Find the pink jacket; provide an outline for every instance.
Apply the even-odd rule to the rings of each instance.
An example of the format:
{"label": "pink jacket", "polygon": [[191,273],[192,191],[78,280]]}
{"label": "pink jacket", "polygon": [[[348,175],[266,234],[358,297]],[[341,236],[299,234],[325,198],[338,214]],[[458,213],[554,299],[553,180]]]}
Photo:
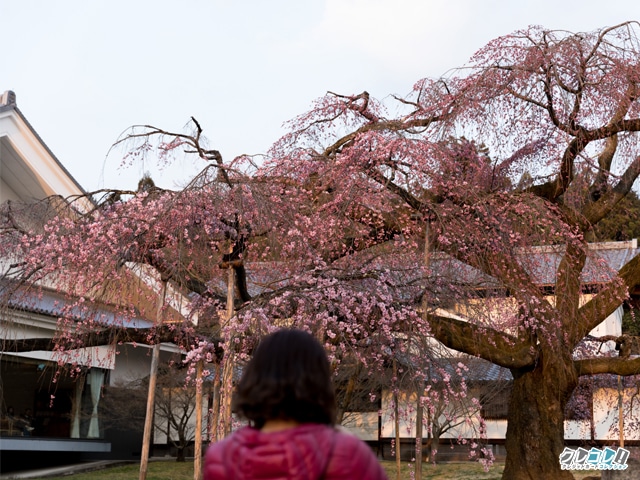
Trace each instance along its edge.
{"label": "pink jacket", "polygon": [[251,480],[255,479],[274,480],[279,479],[286,480],[386,480],[387,476],[370,448],[356,437],[325,425],[311,424],[304,424],[294,428],[273,432],[263,433],[256,429],[248,427],[239,430],[221,442],[211,445],[206,454],[203,472],[203,480],[235,479],[240,480]]}

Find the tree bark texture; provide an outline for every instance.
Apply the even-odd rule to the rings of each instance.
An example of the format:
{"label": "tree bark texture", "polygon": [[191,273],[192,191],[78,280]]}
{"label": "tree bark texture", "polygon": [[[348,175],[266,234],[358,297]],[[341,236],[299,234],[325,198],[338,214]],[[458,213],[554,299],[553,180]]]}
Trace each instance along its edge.
{"label": "tree bark texture", "polygon": [[553,365],[545,365],[543,360],[531,370],[525,371],[511,370],[514,377],[512,394],[509,402],[508,421],[505,446],[508,452],[502,480],[542,480],[573,479],[573,475],[568,471],[561,470],[559,456],[564,447],[564,410],[567,402],[577,383],[576,376],[571,363],[566,363],[553,359]]}

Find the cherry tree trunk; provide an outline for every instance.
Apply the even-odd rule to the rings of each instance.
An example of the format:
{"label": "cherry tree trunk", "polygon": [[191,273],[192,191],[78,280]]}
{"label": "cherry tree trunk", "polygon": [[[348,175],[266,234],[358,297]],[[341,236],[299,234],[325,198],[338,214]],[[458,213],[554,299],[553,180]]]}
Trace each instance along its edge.
{"label": "cherry tree trunk", "polygon": [[567,402],[577,383],[577,378],[570,358],[564,360],[555,358],[546,364],[542,359],[533,370],[525,371],[511,370],[514,377],[513,390],[509,401],[508,422],[505,447],[507,452],[503,480],[553,480],[562,479],[573,480],[571,472],[560,470],[559,456],[564,447],[564,410]]}

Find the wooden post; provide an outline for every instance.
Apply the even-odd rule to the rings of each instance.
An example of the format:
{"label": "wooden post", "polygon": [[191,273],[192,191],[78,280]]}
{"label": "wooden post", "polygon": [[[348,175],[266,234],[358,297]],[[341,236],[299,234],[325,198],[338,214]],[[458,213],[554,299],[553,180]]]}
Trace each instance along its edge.
{"label": "wooden post", "polygon": [[[416,389],[417,393],[416,410],[416,456],[414,473],[415,475],[415,480],[422,480],[422,468],[423,458],[422,454],[423,438],[423,420],[424,408],[421,399],[424,389],[424,380],[420,379],[420,387]],[[429,225],[428,218],[425,225],[424,267],[427,273],[430,263]],[[424,293],[422,301],[423,318],[426,324],[427,312],[427,297]]]}
{"label": "wooden post", "polygon": [[422,393],[421,389],[417,389],[416,414],[416,445],[415,468],[415,480],[422,480],[422,464],[423,460],[422,457],[423,423],[423,418],[424,408],[421,401]]}
{"label": "wooden post", "polygon": [[[142,447],[139,480],[146,480],[150,447],[152,440],[152,432],[155,404],[155,393],[157,381],[157,375],[160,352],[160,344],[156,343],[153,347],[148,391]],[[162,289],[158,299],[156,318],[156,326],[160,326],[162,322],[163,309],[166,292],[166,282],[162,282]]]}
{"label": "wooden post", "polygon": [[221,382],[221,367],[219,363],[215,367],[215,372],[213,388],[213,396],[211,418],[211,424],[210,431],[212,435],[212,442],[218,442],[221,438],[219,425],[220,423],[220,414],[221,404],[220,400]]}
{"label": "wooden post", "polygon": [[[206,436],[205,441],[207,445],[214,441],[213,430],[213,420],[214,398],[214,388],[212,383],[209,387],[207,393],[207,408],[206,423],[207,421],[206,430]],[[218,373],[214,373],[215,376]]]}
{"label": "wooden post", "polygon": [[[222,434],[225,438],[231,431],[231,397],[233,385],[234,355],[231,346],[231,342],[228,341],[224,354],[223,361],[220,394],[221,401],[220,412],[220,418],[222,425]],[[229,266],[228,273],[227,307],[226,326],[228,326],[234,313],[234,301],[235,273],[232,266]]]}
{"label": "wooden post", "polygon": [[202,429],[203,391],[203,381],[202,377],[203,373],[203,361],[199,360],[197,364],[196,373],[196,391],[195,404],[196,420],[194,446],[194,480],[202,480]]}
{"label": "wooden post", "polygon": [[393,360],[393,375],[395,379],[395,383],[393,392],[394,408],[394,416],[395,438],[396,474],[396,480],[401,480],[401,464],[400,431],[399,411],[398,378],[397,365],[395,357]]}
{"label": "wooden post", "polygon": [[619,427],[620,447],[623,448],[624,446],[624,427],[623,404],[623,391],[621,387],[621,377],[619,374],[618,379],[618,403],[619,423]]}

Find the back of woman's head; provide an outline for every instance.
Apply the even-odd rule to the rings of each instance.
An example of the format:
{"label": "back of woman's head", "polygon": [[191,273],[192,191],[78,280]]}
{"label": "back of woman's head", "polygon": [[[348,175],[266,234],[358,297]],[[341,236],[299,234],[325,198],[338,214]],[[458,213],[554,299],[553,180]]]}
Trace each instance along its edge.
{"label": "back of woman's head", "polygon": [[255,427],[261,428],[266,421],[275,419],[292,420],[302,423],[310,423],[333,424],[335,415],[335,396],[331,380],[330,367],[324,348],[311,334],[298,330],[286,329],[270,334],[261,341],[245,369],[234,394],[234,410],[252,422]]}

